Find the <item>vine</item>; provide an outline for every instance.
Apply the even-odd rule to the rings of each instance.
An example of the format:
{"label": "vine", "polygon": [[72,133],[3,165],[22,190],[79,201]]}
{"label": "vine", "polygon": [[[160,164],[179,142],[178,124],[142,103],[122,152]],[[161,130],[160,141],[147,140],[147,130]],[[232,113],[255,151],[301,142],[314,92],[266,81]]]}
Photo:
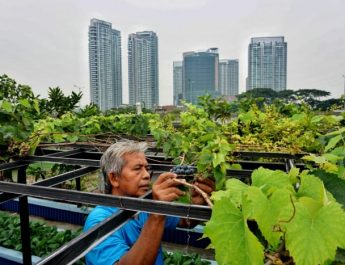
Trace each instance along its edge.
{"label": "vine", "polygon": [[[345,248],[345,212],[342,207],[324,187],[322,181],[306,172],[299,173],[295,168],[289,175],[281,171],[276,171],[260,168],[252,173],[252,185],[247,185],[235,179],[231,179],[226,182],[226,189],[212,194],[214,205],[210,221],[206,223],[204,234],[211,239],[211,245],[215,248],[217,264],[301,264],[305,265],[324,264],[329,261],[335,260],[336,251],[338,247]],[[258,229],[251,228],[249,222],[254,222]]]}

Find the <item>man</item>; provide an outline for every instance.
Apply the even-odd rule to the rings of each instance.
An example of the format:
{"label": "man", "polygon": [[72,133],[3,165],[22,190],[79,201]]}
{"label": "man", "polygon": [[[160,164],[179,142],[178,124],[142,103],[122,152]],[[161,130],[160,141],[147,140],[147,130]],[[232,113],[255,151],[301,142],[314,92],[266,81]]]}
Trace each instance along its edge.
{"label": "man", "polygon": [[[161,246],[161,240],[165,228],[174,228],[178,225],[182,226],[186,224],[186,220],[173,217],[168,217],[156,214],[140,213],[137,217],[131,220],[89,252],[86,256],[86,263],[94,265],[96,264],[109,265],[115,264],[120,265],[159,265],[163,264],[163,256]],[[106,150],[100,160],[100,166],[104,176],[104,192],[119,196],[139,197],[145,194],[150,188],[150,177],[148,165],[144,152],[146,151],[146,143],[136,143],[132,141],[116,142]],[[175,173],[167,172],[160,175],[152,187],[152,195],[154,200],[166,201],[169,202],[175,200],[185,193],[178,188],[178,184],[172,180],[177,177]],[[85,231],[117,212],[120,209],[111,207],[97,206],[89,215],[86,221],[84,229]],[[207,180],[204,181],[200,180],[197,184],[199,188],[209,194],[214,190],[214,182]],[[192,203],[202,204],[204,202],[203,198],[195,193],[192,193]]]}

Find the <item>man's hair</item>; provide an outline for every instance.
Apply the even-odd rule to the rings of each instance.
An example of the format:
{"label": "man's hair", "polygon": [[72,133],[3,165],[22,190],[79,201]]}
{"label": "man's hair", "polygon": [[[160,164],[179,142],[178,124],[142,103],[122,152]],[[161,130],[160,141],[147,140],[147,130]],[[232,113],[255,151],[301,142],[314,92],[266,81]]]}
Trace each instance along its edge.
{"label": "man's hair", "polygon": [[111,184],[108,177],[108,173],[113,173],[117,176],[120,176],[122,170],[126,162],[123,158],[124,154],[137,153],[144,153],[147,149],[147,143],[143,142],[136,142],[129,140],[120,141],[113,144],[104,152],[100,160],[100,167],[102,174],[102,183],[101,188],[103,193],[110,194],[111,192]]}

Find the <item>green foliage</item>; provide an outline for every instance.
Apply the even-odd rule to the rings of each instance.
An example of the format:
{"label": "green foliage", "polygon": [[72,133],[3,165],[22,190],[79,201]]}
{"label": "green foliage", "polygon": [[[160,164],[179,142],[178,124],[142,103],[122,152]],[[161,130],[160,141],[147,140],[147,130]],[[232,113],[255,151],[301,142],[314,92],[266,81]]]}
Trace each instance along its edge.
{"label": "green foliage", "polygon": [[[305,161],[310,161],[317,165],[317,170],[320,169],[324,170],[327,173],[335,174],[341,179],[345,180],[345,128],[340,128],[342,129],[335,130],[331,132],[326,134],[319,139],[323,147],[320,151],[320,154],[311,154],[304,157]],[[309,165],[309,167],[312,171],[315,169],[313,164]]]}
{"label": "green foliage", "polygon": [[158,119],[158,114],[144,114],[140,115],[132,114],[123,114],[107,116],[94,116],[82,118],[77,115],[70,113],[68,113],[63,115],[60,119],[50,117],[43,119],[36,123],[33,131],[25,143],[30,146],[30,154],[34,153],[34,151],[39,143],[44,142],[56,143],[71,142],[93,142],[97,141],[102,142],[102,136],[106,137],[117,134],[121,135],[138,136],[146,136],[149,132],[149,120],[154,119]]}
{"label": "green foliage", "polygon": [[[109,110],[108,109],[105,113],[106,116],[110,115],[127,114],[136,114],[136,106],[127,106],[125,107],[113,108]],[[144,108],[142,108],[142,113],[152,113],[152,110]]]}
{"label": "green foliage", "polygon": [[183,160],[187,164],[196,164],[199,174],[205,177],[215,177],[218,188],[222,186],[228,165],[228,154],[234,148],[228,142],[224,133],[224,127],[209,118],[207,113],[201,108],[188,104],[186,103],[187,111],[180,113],[180,126],[174,126],[170,116],[160,119],[150,121],[150,130],[152,134],[157,142],[157,146],[163,148],[164,153],[168,156],[176,158],[175,162],[177,163]]}
{"label": "green foliage", "polygon": [[288,104],[301,105],[306,104],[315,110],[321,110],[323,111],[330,110],[333,108],[341,108],[343,105],[343,99],[334,99],[334,98],[323,100],[319,99],[325,97],[330,96],[330,92],[321,90],[313,89],[300,89],[295,91],[293,90],[274,91],[274,90],[266,88],[256,88],[245,92],[237,96],[239,100],[244,102],[248,101],[255,102],[258,106],[262,106],[263,103],[267,104],[271,104],[283,106],[284,104]]}
{"label": "green foliage", "polygon": [[72,111],[76,108],[80,101],[82,97],[82,92],[76,93],[72,91],[71,95],[67,96],[66,97],[60,87],[56,87],[54,88],[49,88],[48,93],[48,99],[42,99],[40,103],[41,108],[47,115],[57,117],[61,117],[62,115]]}
{"label": "green foliage", "polygon": [[164,264],[167,265],[208,265],[211,263],[209,262],[201,259],[200,255],[196,254],[192,254],[190,255],[184,254],[178,251],[176,251],[172,253],[166,252],[168,251],[163,251]]}
{"label": "green foliage", "polygon": [[316,115],[315,113],[306,110],[292,116],[288,117],[278,111],[274,105],[265,105],[262,111],[256,105],[252,105],[248,112],[240,112],[238,115],[238,120],[232,123],[238,122],[232,131],[232,139],[237,143],[245,145],[259,145],[263,148],[268,150],[277,149],[284,149],[294,153],[304,151],[312,152],[320,149],[321,145],[317,139],[321,135],[326,133],[330,130],[339,127],[339,119],[331,115]]}
{"label": "green foliage", "polygon": [[9,147],[8,153],[3,151],[2,159],[8,159],[8,156],[16,152],[20,153],[15,146],[15,143],[24,141],[29,136],[33,129],[34,121],[38,119],[40,115],[39,100],[33,94],[29,86],[17,84],[14,80],[3,74],[0,78],[0,145],[5,145]]}
{"label": "green foliage", "polygon": [[92,103],[89,104],[79,110],[76,114],[78,117],[83,118],[94,116],[101,115],[101,112],[99,108],[96,104]]}
{"label": "green foliage", "polygon": [[234,104],[229,103],[223,98],[213,98],[209,95],[205,96],[199,97],[198,105],[200,105],[205,111],[208,115],[209,118],[215,120],[219,120],[217,119],[224,121],[224,120],[228,120],[231,118],[231,114],[235,113],[237,110],[237,106]]}
{"label": "green foliage", "polygon": [[[343,248],[345,243],[345,212],[341,207],[326,190],[320,180],[312,175],[303,172],[296,178],[296,170],[289,175],[280,171],[273,171],[261,168],[253,172],[251,186],[241,183],[237,180],[231,179],[226,182],[226,190],[217,192],[212,195],[214,206],[211,219],[205,226],[204,234],[211,239],[211,243],[216,252],[216,259],[219,264],[265,264],[265,253],[285,253],[284,246],[296,264],[310,265],[315,264],[323,264],[329,260],[334,260],[337,248]],[[248,226],[248,221],[253,221],[257,224],[259,232],[251,230]]]}

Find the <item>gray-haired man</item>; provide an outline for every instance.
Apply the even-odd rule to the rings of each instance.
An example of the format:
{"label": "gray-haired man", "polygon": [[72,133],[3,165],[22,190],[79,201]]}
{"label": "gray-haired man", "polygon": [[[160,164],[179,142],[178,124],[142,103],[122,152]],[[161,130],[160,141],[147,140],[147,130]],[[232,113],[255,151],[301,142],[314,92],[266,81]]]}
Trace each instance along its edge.
{"label": "gray-haired man", "polygon": [[[141,265],[148,264],[163,265],[163,258],[161,246],[161,240],[165,228],[174,228],[178,225],[185,226],[185,220],[174,217],[166,217],[162,215],[143,213],[139,213],[136,219],[131,220],[121,228],[112,234],[105,240],[89,252],[86,256],[86,263],[108,265],[112,264],[125,265]],[[105,183],[104,192],[119,196],[139,197],[145,194],[150,188],[150,177],[148,163],[145,156],[147,145],[142,142],[138,143],[131,141],[116,142],[106,150],[101,159],[101,169],[105,177]],[[152,186],[152,195],[154,200],[169,201],[173,201],[185,193],[177,187],[178,184],[172,180],[177,177],[175,173],[167,172],[160,175]],[[87,219],[85,224],[84,231],[89,229],[118,211],[118,208],[101,206],[97,206],[90,214]],[[198,187],[210,194],[214,189],[214,183],[207,180],[198,182]],[[202,197],[193,193],[192,202],[199,204],[204,203]]]}

